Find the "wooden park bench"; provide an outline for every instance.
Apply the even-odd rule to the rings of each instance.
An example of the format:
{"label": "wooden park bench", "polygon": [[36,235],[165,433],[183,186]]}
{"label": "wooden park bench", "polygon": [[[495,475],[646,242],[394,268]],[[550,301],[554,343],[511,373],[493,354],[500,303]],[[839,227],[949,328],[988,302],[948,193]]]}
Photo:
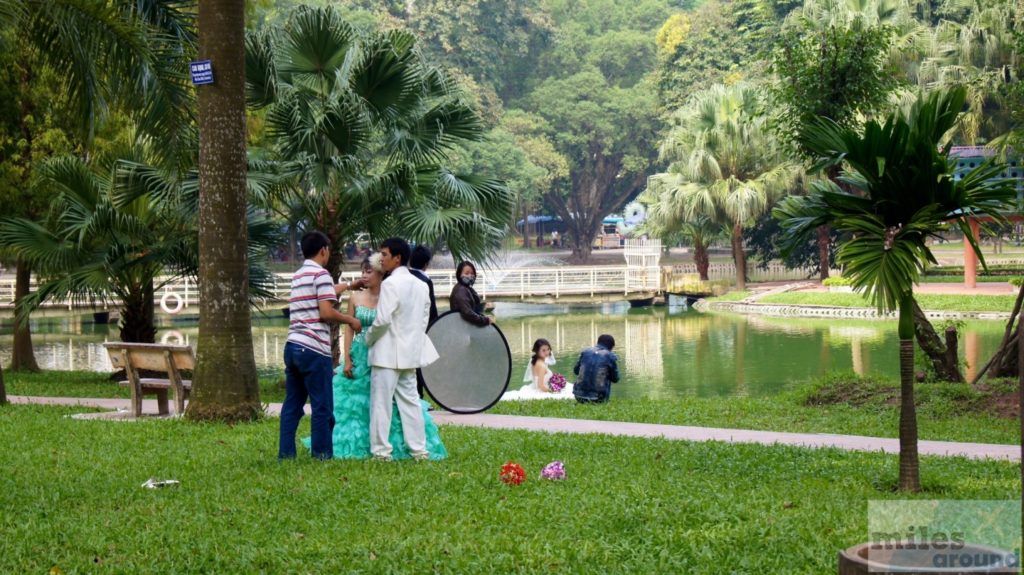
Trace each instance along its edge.
{"label": "wooden park bench", "polygon": [[[168,415],[168,391],[173,389],[175,402],[175,413],[181,415],[184,411],[184,402],[191,390],[191,381],[181,379],[180,370],[193,370],[195,366],[195,358],[191,347],[187,345],[172,345],[114,342],[104,343],[114,369],[124,369],[128,379],[119,383],[131,387],[132,409],[135,417],[142,416],[142,401],[144,395],[157,395],[159,415]],[[139,370],[162,372],[168,374],[166,379],[140,377]]]}

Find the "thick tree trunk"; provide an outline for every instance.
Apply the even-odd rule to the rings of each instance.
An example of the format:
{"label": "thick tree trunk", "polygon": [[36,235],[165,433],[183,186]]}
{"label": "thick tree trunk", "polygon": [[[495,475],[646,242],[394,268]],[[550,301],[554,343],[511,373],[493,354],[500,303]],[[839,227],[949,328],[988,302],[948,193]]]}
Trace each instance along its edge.
{"label": "thick tree trunk", "polygon": [[831,228],[827,225],[822,225],[817,230],[817,239],[819,255],[819,276],[822,281],[829,277],[830,272],[829,249]]}
{"label": "thick tree trunk", "polygon": [[931,361],[936,374],[941,381],[963,382],[964,378],[960,371],[956,347],[955,349],[956,332],[953,327],[953,337],[954,347],[951,355],[949,349],[944,343],[915,300],[913,306],[913,313],[915,337],[918,344]]}
{"label": "thick tree trunk", "polygon": [[140,290],[133,294],[123,303],[120,336],[122,342],[149,343],[154,343],[156,334],[154,300],[154,289],[153,282],[151,279],[146,285],[142,286]]}
{"label": "thick tree trunk", "polygon": [[[12,370],[41,371],[35,357],[31,334],[30,323],[27,316],[23,316],[19,313],[14,313],[14,337],[12,357],[10,368]],[[30,294],[31,269],[28,263],[18,258],[16,265],[15,307],[17,310],[22,300]]]}
{"label": "thick tree trunk", "polygon": [[708,281],[709,259],[707,248],[701,239],[694,237],[694,262],[698,272],[700,280],[704,281]]}
{"label": "thick tree trunk", "polygon": [[917,492],[921,490],[920,483],[918,448],[918,434],[914,393],[914,376],[913,301],[912,295],[907,294],[900,303],[899,321],[900,351],[899,357],[901,394],[900,402],[899,437],[900,452],[899,457],[899,489],[903,491]]}
{"label": "thick tree trunk", "polygon": [[734,226],[732,234],[732,247],[735,267],[736,269],[736,285],[738,290],[744,290],[746,287],[746,258],[743,244],[742,227],[738,222]]}
{"label": "thick tree trunk", "polygon": [[200,147],[199,166],[200,185],[199,252],[200,317],[196,366],[188,415],[191,419],[234,421],[255,419],[262,414],[254,357],[248,293],[246,163],[246,143],[244,53],[245,0],[200,0],[198,18],[199,58],[211,60],[215,80],[213,84],[198,87]]}
{"label": "thick tree trunk", "polygon": [[585,263],[588,261],[592,251],[592,247],[593,237],[589,239],[580,239],[574,240],[572,248],[573,260],[579,263]]}

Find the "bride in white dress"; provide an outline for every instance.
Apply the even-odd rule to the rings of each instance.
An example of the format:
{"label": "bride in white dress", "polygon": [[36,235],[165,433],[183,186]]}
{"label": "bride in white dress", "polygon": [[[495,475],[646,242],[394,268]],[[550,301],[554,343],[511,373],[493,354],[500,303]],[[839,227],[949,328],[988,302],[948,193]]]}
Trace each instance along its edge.
{"label": "bride in white dress", "polygon": [[549,366],[555,364],[555,359],[552,352],[550,344],[546,339],[538,339],[533,346],[533,354],[524,374],[523,382],[527,384],[516,390],[507,392],[503,395],[502,400],[551,399],[560,399],[573,398],[572,384],[567,383],[563,389],[557,392],[551,391],[550,380],[554,374]]}

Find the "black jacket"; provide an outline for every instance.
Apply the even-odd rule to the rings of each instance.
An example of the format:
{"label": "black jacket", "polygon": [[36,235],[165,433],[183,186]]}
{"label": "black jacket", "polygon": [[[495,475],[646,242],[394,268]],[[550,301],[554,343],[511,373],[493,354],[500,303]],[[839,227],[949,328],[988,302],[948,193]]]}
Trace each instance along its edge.
{"label": "black jacket", "polygon": [[480,327],[488,326],[490,322],[488,318],[482,314],[483,306],[477,293],[470,287],[459,283],[454,286],[450,296],[450,306],[453,311],[458,311],[464,320]]}
{"label": "black jacket", "polygon": [[410,268],[410,272],[416,277],[427,284],[429,292],[430,305],[429,320],[429,324],[432,324],[438,318],[438,314],[433,283],[429,276],[423,271]]}

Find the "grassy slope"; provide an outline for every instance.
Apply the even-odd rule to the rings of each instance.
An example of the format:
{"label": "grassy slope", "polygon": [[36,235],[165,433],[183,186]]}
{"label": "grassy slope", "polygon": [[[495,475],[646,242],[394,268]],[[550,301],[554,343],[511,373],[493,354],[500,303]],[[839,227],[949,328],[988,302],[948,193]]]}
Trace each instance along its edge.
{"label": "grassy slope", "polygon": [[[66,419],[69,409],[34,406],[0,407],[0,435],[14,446],[0,462],[0,572],[75,572],[462,573],[833,573],[836,550],[865,540],[867,500],[906,498],[891,491],[897,468],[896,456],[804,449],[450,428],[441,429],[453,459],[434,463],[314,462],[305,458],[283,464],[275,461],[276,420],[232,427],[190,424],[183,421],[149,421],[130,424]],[[923,458],[924,499],[1010,499],[1020,497],[1019,467],[1009,463]],[[497,482],[498,467],[510,458],[524,464],[530,479],[514,489]],[[543,465],[554,459],[564,460],[569,478],[565,483],[542,482],[535,477]],[[148,477],[180,479],[180,487],[152,490],[139,487]]]}

